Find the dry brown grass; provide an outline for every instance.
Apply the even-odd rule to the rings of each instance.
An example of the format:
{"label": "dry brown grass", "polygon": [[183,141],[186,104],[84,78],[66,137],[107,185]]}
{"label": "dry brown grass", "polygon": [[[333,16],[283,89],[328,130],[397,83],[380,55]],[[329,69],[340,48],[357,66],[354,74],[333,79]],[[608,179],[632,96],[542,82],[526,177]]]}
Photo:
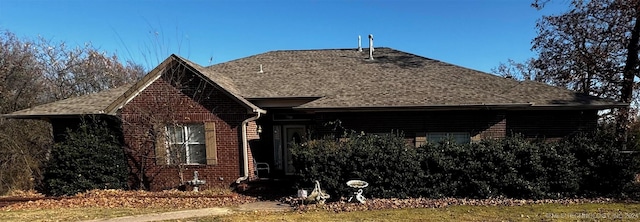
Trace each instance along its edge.
{"label": "dry brown grass", "polygon": [[326,210],[321,210],[310,212],[296,212],[276,213],[260,212],[238,213],[233,215],[199,218],[193,221],[577,221],[609,221],[614,220],[621,221],[640,221],[640,204],[604,203],[586,203],[582,204],[536,204],[517,206],[452,206],[441,208],[386,209],[382,210],[342,212],[338,213]]}
{"label": "dry brown grass", "polygon": [[[640,221],[640,203],[619,203],[606,199],[608,202],[602,200],[582,201],[573,200],[555,201],[521,201],[510,204],[496,200],[440,199],[441,204],[413,206],[417,204],[431,203],[424,200],[399,200],[389,199],[376,202],[370,200],[370,205],[348,204],[339,208],[306,208],[288,212],[240,212],[230,215],[188,219],[191,221],[372,221],[535,221],[581,221],[605,220]],[[94,190],[68,198],[31,201],[6,207],[0,208],[0,221],[75,221],[108,218],[208,207],[228,207],[232,209],[239,204],[255,201],[255,199],[235,194],[212,191],[198,193],[174,191],[157,192],[104,190]],[[15,192],[16,196],[31,197],[42,197],[35,192]],[[400,209],[377,209],[378,204],[402,208]],[[405,208],[406,203],[416,208]],[[234,197],[223,197],[230,194]]]}

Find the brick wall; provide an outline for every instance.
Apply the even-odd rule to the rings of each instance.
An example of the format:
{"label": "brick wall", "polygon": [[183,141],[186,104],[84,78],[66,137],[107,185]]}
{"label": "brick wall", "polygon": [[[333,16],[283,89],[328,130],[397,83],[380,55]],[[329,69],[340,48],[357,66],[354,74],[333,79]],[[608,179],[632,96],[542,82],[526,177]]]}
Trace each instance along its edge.
{"label": "brick wall", "polygon": [[528,138],[560,138],[578,132],[588,132],[596,129],[598,116],[596,110],[562,110],[558,111],[546,110],[541,110],[537,111],[512,111],[507,114],[507,126],[506,130],[508,135],[520,134]]}
{"label": "brick wall", "polygon": [[486,118],[482,118],[482,120],[487,122],[483,125],[487,127],[478,128],[477,134],[473,135],[472,133],[472,141],[478,141],[482,139],[500,138],[504,138],[506,135],[506,128],[507,124],[506,115],[504,112],[489,112],[484,114]]}
{"label": "brick wall", "polygon": [[[403,133],[409,143],[415,143],[414,138],[421,133],[432,132],[469,132],[471,137],[476,139],[489,138],[499,138],[505,136],[506,120],[504,111],[439,111],[425,112],[413,111],[411,112],[370,112],[348,113],[321,113],[316,115],[317,120],[316,125],[321,126],[326,122],[338,119],[342,122],[342,126],[348,129],[370,133],[389,133],[393,130],[394,131]],[[329,132],[327,127],[320,127],[316,130],[321,133]]]}
{"label": "brick wall", "polygon": [[131,170],[130,179],[130,185],[134,188],[138,188],[141,181],[148,190],[159,190],[176,188],[179,184],[178,166],[156,164],[154,145],[155,141],[152,134],[154,125],[162,125],[167,122],[184,124],[191,123],[215,122],[218,164],[214,165],[190,165],[186,167],[184,174],[185,181],[191,180],[193,176],[193,171],[197,170],[201,179],[208,182],[200,188],[205,189],[214,186],[220,186],[227,187],[234,183],[236,179],[242,175],[241,140],[241,122],[251,116],[243,106],[221,91],[212,87],[199,78],[188,72],[183,71],[185,75],[178,79],[173,76],[166,75],[157,80],[122,108],[120,112],[127,153]]}
{"label": "brick wall", "polygon": [[370,133],[388,133],[392,130],[402,132],[409,142],[415,142],[415,136],[427,132],[469,132],[473,141],[489,138],[500,138],[517,133],[522,134],[526,137],[553,138],[566,136],[577,132],[595,130],[597,123],[597,110],[576,110],[550,111],[546,110],[526,111],[493,111],[472,110],[468,111],[432,111],[398,112],[369,112],[347,113],[322,113],[316,114],[316,133],[326,133],[330,131],[329,127],[322,127],[324,123],[338,119],[342,122],[343,128]]}
{"label": "brick wall", "polygon": [[257,179],[257,176],[255,171],[254,160],[254,155],[251,150],[258,149],[260,148],[258,147],[254,147],[252,146],[257,146],[255,142],[251,142],[260,140],[260,135],[259,137],[257,125],[255,121],[253,121],[248,123],[247,130],[247,140],[249,141],[248,146],[248,154],[249,168],[250,174],[249,180]]}

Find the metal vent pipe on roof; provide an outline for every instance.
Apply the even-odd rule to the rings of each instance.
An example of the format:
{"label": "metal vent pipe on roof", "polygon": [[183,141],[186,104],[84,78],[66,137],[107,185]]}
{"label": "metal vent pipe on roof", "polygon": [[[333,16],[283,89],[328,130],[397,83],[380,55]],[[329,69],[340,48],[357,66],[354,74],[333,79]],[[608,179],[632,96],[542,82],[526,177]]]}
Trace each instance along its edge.
{"label": "metal vent pipe on roof", "polygon": [[361,45],[361,37],[362,36],[358,35],[358,52],[362,52],[363,51]]}
{"label": "metal vent pipe on roof", "polygon": [[371,34],[369,34],[369,58],[370,60],[374,60],[373,55],[374,48],[373,45],[373,35]]}

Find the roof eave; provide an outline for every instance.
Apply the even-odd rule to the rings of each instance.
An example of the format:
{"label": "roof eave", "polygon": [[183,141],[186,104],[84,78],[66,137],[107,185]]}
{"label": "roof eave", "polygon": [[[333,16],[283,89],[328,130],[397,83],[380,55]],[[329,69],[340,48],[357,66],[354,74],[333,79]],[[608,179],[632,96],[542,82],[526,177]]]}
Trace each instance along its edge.
{"label": "roof eave", "polygon": [[8,119],[40,119],[44,120],[48,119],[67,118],[75,118],[81,116],[94,115],[98,115],[115,116],[114,114],[102,113],[79,113],[75,114],[4,114],[0,115],[0,117]]}
{"label": "roof eave", "polygon": [[441,105],[408,106],[373,106],[351,107],[293,107],[293,109],[320,112],[355,112],[378,111],[435,111],[458,110],[576,110],[580,109],[585,110],[602,110],[607,109],[622,108],[628,105],[618,103],[614,104],[599,105],[587,104],[568,105],[564,104],[552,105],[536,105],[533,103],[521,103],[515,104],[463,104]]}
{"label": "roof eave", "polygon": [[594,109],[599,110],[610,109],[614,109],[627,107],[631,104],[621,103],[613,103],[611,104],[551,104],[537,105],[533,105],[532,108],[539,109]]}
{"label": "roof eave", "polygon": [[443,105],[399,106],[373,106],[351,107],[293,107],[294,109],[321,112],[333,112],[337,111],[344,112],[351,112],[374,111],[411,111],[444,110],[476,110],[499,109],[521,107],[529,107],[533,104],[527,103],[520,104],[455,104],[449,105],[443,104]]}

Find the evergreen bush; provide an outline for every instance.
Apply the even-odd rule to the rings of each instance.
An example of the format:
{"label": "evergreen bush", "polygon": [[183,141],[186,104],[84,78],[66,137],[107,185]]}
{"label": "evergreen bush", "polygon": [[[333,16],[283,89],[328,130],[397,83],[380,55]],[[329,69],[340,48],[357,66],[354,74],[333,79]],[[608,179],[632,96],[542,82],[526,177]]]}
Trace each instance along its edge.
{"label": "evergreen bush", "polygon": [[635,174],[639,172],[637,162],[632,154],[621,153],[615,141],[615,135],[608,133],[602,133],[593,135],[580,135],[568,138],[561,143],[565,146],[570,147],[570,151],[576,158],[578,162],[577,173],[581,179],[579,185],[579,195],[587,197],[596,197],[601,196],[614,197],[619,195],[627,184],[634,179]]}
{"label": "evergreen bush", "polygon": [[358,134],[354,133],[343,139],[336,139],[328,137],[324,139],[309,141],[305,143],[294,145],[291,150],[294,161],[294,167],[301,178],[300,183],[301,188],[308,186],[315,180],[319,180],[324,188],[339,196],[347,196],[355,190],[346,186],[347,180],[356,179],[367,181],[370,187],[364,189],[369,195],[380,198],[399,197],[411,197],[416,190],[423,186],[421,179],[422,175],[416,149],[410,147],[402,137],[397,135],[386,135]]}
{"label": "evergreen bush", "polygon": [[395,134],[382,136],[352,133],[341,139],[330,137],[294,145],[292,149],[294,165],[300,178],[300,184],[310,186],[314,180],[319,180],[323,186],[334,197],[347,196],[354,190],[346,186],[345,182],[351,179],[359,179],[367,181],[371,185],[364,190],[368,197],[390,198],[425,197],[437,198],[444,197],[477,198],[502,197],[531,199],[589,197],[616,197],[631,189],[629,185],[638,169],[637,159],[632,158],[632,155],[620,153],[613,143],[614,139],[611,135],[604,134],[588,135],[578,135],[556,141],[533,140],[517,136],[502,139],[486,140],[469,144],[456,144],[451,140],[438,143],[429,143],[417,148],[412,147],[401,135]]}
{"label": "evergreen bush", "polygon": [[437,144],[429,144],[419,148],[423,161],[422,168],[425,172],[429,186],[422,194],[429,197],[452,197],[475,198],[505,197],[533,199],[565,197],[575,194],[578,182],[578,178],[573,171],[575,164],[574,157],[555,143],[538,141],[531,141],[518,136],[497,140],[484,140],[477,143],[467,144],[455,144],[448,141]]}
{"label": "evergreen bush", "polygon": [[66,134],[63,141],[55,144],[51,150],[50,156],[46,166],[43,180],[44,188],[43,193],[55,196],[71,195],[93,189],[117,189],[126,188],[127,184],[127,169],[124,151],[121,145],[121,140],[118,133],[113,131],[104,121],[92,120],[83,120],[76,130],[67,129]]}

